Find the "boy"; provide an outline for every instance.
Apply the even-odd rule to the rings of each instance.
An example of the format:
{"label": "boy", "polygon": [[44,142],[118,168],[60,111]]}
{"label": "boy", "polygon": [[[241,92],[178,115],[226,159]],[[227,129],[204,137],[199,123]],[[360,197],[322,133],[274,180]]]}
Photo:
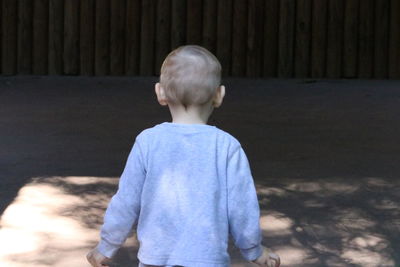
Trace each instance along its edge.
{"label": "boy", "polygon": [[99,245],[87,255],[88,260],[94,267],[107,266],[106,261],[112,257],[128,236],[133,227],[137,222],[137,234],[140,245],[138,257],[142,266],[229,267],[229,256],[227,252],[228,236],[232,235],[244,258],[261,266],[279,266],[279,257],[261,246],[262,235],[259,226],[259,208],[256,192],[246,156],[238,141],[227,133],[213,126],[207,125],[207,121],[213,110],[221,105],[225,94],[225,87],[220,85],[221,67],[216,57],[204,48],[197,46],[183,46],[171,52],[164,61],[161,70],[160,83],[154,85],[158,101],[162,106],[168,106],[172,117],[172,122],[166,122],[144,131],[138,135],[129,156],[119,184],[118,192],[113,196],[106,212]]}

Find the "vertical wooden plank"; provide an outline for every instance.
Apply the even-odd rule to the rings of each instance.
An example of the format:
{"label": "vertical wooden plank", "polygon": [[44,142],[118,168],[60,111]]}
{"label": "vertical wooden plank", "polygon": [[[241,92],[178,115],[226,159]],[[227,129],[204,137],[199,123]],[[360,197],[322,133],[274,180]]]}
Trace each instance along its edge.
{"label": "vertical wooden plank", "polygon": [[278,76],[281,77],[293,77],[294,67],[293,57],[294,43],[294,28],[295,20],[294,22],[295,14],[295,2],[291,0],[280,0],[280,13],[279,30],[279,53]]}
{"label": "vertical wooden plank", "polygon": [[325,77],[326,56],[327,18],[327,0],[314,0],[313,3],[312,26],[312,35],[311,72],[311,76],[316,78],[320,78]]}
{"label": "vertical wooden plank", "polygon": [[201,45],[202,37],[202,0],[189,0],[191,1],[187,1],[187,27],[186,32],[187,40],[187,44],[194,44]]}
{"label": "vertical wooden plank", "polygon": [[169,0],[157,1],[157,14],[156,19],[157,17],[156,34],[156,60],[154,72],[157,75],[159,75],[161,66],[165,58],[170,51],[170,46],[171,40],[170,42],[171,20],[171,1]]}
{"label": "vertical wooden plank", "polygon": [[247,57],[246,76],[251,77],[260,77],[262,69],[263,47],[263,40],[261,37],[263,33],[263,0],[248,0],[248,24],[247,47]]}
{"label": "vertical wooden plank", "polygon": [[265,0],[265,4],[264,9],[265,9],[264,22],[264,53],[263,71],[264,77],[277,77],[278,55],[278,33],[279,23],[278,25],[279,17],[279,0]]}
{"label": "vertical wooden plank", "polygon": [[225,77],[231,74],[231,62],[232,40],[231,36],[232,32],[232,0],[219,0],[218,3],[217,29],[217,48],[216,55],[221,63],[222,67],[222,72]]}
{"label": "vertical wooden plank", "polygon": [[[2,69],[2,47],[3,37],[2,26],[0,26],[0,75],[3,74]],[[2,11],[3,7],[3,3],[2,1],[4,0],[0,0],[0,23],[3,24],[3,16]]]}
{"label": "vertical wooden plank", "polygon": [[28,0],[18,0],[18,35],[17,68],[17,72],[20,74],[30,74],[32,71],[32,32],[33,28],[32,23],[32,1]]}
{"label": "vertical wooden plank", "polygon": [[154,66],[155,60],[154,50],[155,30],[155,23],[154,21],[156,0],[142,0],[141,30],[140,65],[140,74],[147,76],[153,75]]}
{"label": "vertical wooden plank", "polygon": [[63,73],[63,43],[64,21],[64,0],[49,0],[49,52],[48,73],[51,75],[59,75]]}
{"label": "vertical wooden plank", "polygon": [[47,0],[37,0],[33,1],[33,11],[33,55],[32,57],[33,61],[32,68],[33,74],[40,75],[47,74],[48,70],[48,29],[49,9],[48,11],[49,1]]}
{"label": "vertical wooden plank", "polygon": [[95,4],[95,0],[81,0],[80,13],[80,49],[80,75],[93,75],[94,73],[94,20]]}
{"label": "vertical wooden plank", "polygon": [[374,0],[364,0],[359,4],[360,11],[359,16],[359,47],[358,78],[371,78],[373,71],[373,58],[374,52],[373,48],[374,40]]}
{"label": "vertical wooden plank", "polygon": [[174,49],[184,44],[186,39],[186,3],[188,3],[184,0],[172,0],[172,11],[171,32],[171,48]]}
{"label": "vertical wooden plank", "polygon": [[8,75],[12,75],[16,73],[17,65],[17,2],[14,0],[3,0],[2,5],[2,70],[3,74]]}
{"label": "vertical wooden plank", "polygon": [[389,58],[389,78],[394,79],[400,79],[400,22],[400,1],[396,0],[392,0],[390,8],[390,23]]}
{"label": "vertical wooden plank", "polygon": [[311,0],[298,0],[296,8],[296,30],[295,53],[294,52],[295,57],[294,61],[295,67],[295,77],[302,78],[309,77],[310,73],[310,56],[311,34]]}
{"label": "vertical wooden plank", "polygon": [[139,74],[139,63],[140,41],[140,31],[141,25],[140,27],[141,21],[141,0],[127,0],[126,21],[126,48],[125,71],[127,75],[135,75]]}
{"label": "vertical wooden plank", "polygon": [[110,33],[110,0],[96,0],[95,30],[95,75],[105,75],[109,74],[110,47],[109,43]]}
{"label": "vertical wooden plank", "polygon": [[203,34],[202,43],[204,47],[210,51],[215,54],[216,52],[216,43],[217,21],[217,1],[213,0],[204,0],[203,11]]}
{"label": "vertical wooden plank", "polygon": [[343,11],[344,4],[343,0],[329,0],[328,23],[328,36],[327,49],[326,76],[329,78],[340,78],[342,75],[342,57],[343,35]]}
{"label": "vertical wooden plank", "polygon": [[246,73],[246,61],[247,55],[246,51],[247,35],[247,17],[248,11],[247,1],[238,0],[234,0],[233,13],[233,19],[232,44],[232,72],[231,70],[233,76],[244,76]]}
{"label": "vertical wooden plank", "polygon": [[110,71],[111,75],[120,75],[124,74],[124,69],[125,61],[124,63],[125,47],[125,0],[111,0],[111,15],[110,46]]}
{"label": "vertical wooden plank", "polygon": [[358,49],[358,18],[359,10],[358,8],[359,4],[359,0],[346,0],[344,3],[344,29],[343,66],[343,78],[355,78],[357,75]]}
{"label": "vertical wooden plank", "polygon": [[76,1],[65,1],[64,23],[64,74],[71,75],[77,75],[79,72],[79,1],[75,0]]}
{"label": "vertical wooden plank", "polygon": [[389,10],[390,6],[390,0],[380,0],[375,2],[375,23],[374,60],[374,78],[382,79],[386,79],[388,76],[388,52],[389,44],[388,46],[389,36],[389,22],[390,14]]}

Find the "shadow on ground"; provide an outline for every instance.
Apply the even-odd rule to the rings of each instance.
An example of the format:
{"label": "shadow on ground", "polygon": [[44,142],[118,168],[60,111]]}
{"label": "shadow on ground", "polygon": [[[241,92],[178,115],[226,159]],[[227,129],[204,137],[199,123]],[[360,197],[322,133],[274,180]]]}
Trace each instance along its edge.
{"label": "shadow on ground", "polygon": [[[297,179],[287,179],[266,184],[257,183],[257,189],[262,211],[261,222],[264,238],[263,242],[281,255],[283,266],[395,266],[399,261],[396,251],[399,251],[400,213],[400,183],[395,184],[382,178],[363,178],[356,181],[333,178],[326,178],[313,181]],[[100,177],[42,177],[35,178],[20,190],[18,196],[5,212],[2,218],[0,232],[0,260],[4,266],[85,266],[85,253],[92,247],[96,245],[104,211],[111,196],[116,191],[117,179]],[[133,235],[113,259],[113,266],[137,266],[136,254],[139,244]],[[231,244],[232,266],[253,266],[242,260],[238,251]]]}
{"label": "shadow on ground", "polygon": [[[266,233],[268,243],[278,247],[293,247],[300,251],[303,258],[289,262],[295,266],[301,261],[306,266],[394,266],[399,263],[400,212],[400,183],[387,179],[374,177],[354,179],[346,179],[332,177],[312,181],[303,179],[287,180],[265,186],[259,185],[259,199],[266,216],[263,223],[267,229],[273,230],[270,234]],[[295,257],[296,253],[288,253],[286,260]]]}
{"label": "shadow on ground", "polygon": [[[400,94],[398,81],[344,81],[258,80],[226,79],[227,95],[223,107],[215,112],[210,123],[233,134],[240,140],[248,155],[257,185],[262,212],[262,224],[265,244],[280,252],[285,266],[400,266],[400,212],[399,208],[400,140]],[[3,266],[86,266],[84,256],[88,249],[96,244],[104,210],[109,199],[116,189],[116,185],[135,137],[142,130],[169,119],[168,112],[156,104],[152,87],[156,78],[23,77],[1,77],[0,82],[0,260]],[[137,241],[132,237],[115,258],[115,266],[136,266]],[[246,266],[235,249],[231,248],[233,266]]]}

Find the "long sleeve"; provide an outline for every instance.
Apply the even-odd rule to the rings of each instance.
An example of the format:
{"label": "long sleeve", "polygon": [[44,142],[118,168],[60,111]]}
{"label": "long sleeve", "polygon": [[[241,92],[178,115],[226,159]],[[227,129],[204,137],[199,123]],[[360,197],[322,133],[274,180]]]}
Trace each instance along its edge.
{"label": "long sleeve", "polygon": [[104,223],[101,230],[101,240],[97,248],[101,254],[107,257],[112,257],[125,241],[131,231],[133,226],[137,221],[140,210],[140,205],[141,193],[146,174],[142,154],[141,148],[138,142],[136,141],[130,153],[124,170],[120,178],[118,191],[112,198],[109,204],[104,217]]}
{"label": "long sleeve", "polygon": [[236,247],[240,249],[241,253],[246,260],[254,260],[260,256],[262,251],[261,241],[262,237],[259,223],[260,211],[255,188],[248,161],[246,156],[242,148],[238,147],[231,155],[228,161],[227,172],[228,213],[230,234],[231,234],[235,242]]}

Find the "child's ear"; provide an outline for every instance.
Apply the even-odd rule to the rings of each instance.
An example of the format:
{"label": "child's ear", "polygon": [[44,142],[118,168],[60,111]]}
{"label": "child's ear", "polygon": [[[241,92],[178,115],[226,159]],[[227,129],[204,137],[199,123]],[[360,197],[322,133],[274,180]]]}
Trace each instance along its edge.
{"label": "child's ear", "polygon": [[156,83],[155,88],[155,92],[157,96],[157,99],[160,105],[165,106],[168,104],[164,89],[165,88],[161,87],[160,83]]}
{"label": "child's ear", "polygon": [[225,95],[225,86],[222,85],[217,88],[213,101],[213,106],[216,108],[220,107],[222,105],[223,99]]}

